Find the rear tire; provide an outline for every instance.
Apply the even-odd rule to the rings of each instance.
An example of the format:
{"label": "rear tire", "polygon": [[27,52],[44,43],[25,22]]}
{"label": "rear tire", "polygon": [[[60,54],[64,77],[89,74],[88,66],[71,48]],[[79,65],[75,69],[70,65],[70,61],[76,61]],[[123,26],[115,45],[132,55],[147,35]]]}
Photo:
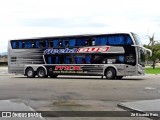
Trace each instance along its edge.
{"label": "rear tire", "polygon": [[37,76],[40,78],[47,78],[46,72],[44,68],[39,68],[37,71]]}
{"label": "rear tire", "polygon": [[34,78],[35,76],[35,70],[34,72],[33,68],[27,68],[26,73],[27,77],[30,78]]}
{"label": "rear tire", "polygon": [[106,79],[115,79],[116,75],[116,72],[114,68],[108,68],[105,72]]}

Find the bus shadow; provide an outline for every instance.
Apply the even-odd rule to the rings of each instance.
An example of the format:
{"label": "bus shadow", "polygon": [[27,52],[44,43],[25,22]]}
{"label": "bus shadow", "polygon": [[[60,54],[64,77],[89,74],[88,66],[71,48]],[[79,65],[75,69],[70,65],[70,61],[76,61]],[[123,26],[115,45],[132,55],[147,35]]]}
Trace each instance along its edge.
{"label": "bus shadow", "polygon": [[91,78],[87,77],[89,78],[86,78],[82,77],[84,78],[72,77],[58,77],[56,78],[50,78],[53,79],[72,79],[77,80],[75,79],[80,80],[98,80],[111,81],[126,81],[130,80],[134,81],[138,80],[138,81],[142,80],[146,80],[142,78],[127,78],[117,79],[113,79],[99,78]]}
{"label": "bus shadow", "polygon": [[106,79],[105,77],[101,78],[102,77],[95,77],[97,78],[93,77],[95,78],[91,77],[83,77],[85,76],[81,77],[75,77],[77,76],[73,77],[75,76],[71,77],[69,77],[65,76],[67,77],[62,77],[60,76],[56,78],[49,78],[51,77],[45,78],[37,78],[39,77],[32,78],[28,78],[24,76],[17,76],[19,77],[16,76],[12,78],[21,79],[31,79],[35,80],[33,79],[38,80],[36,79],[47,80],[45,79],[50,80],[48,79],[53,80],[69,80],[67,79],[72,80],[98,80],[99,82],[99,80],[103,81],[101,80],[106,81],[136,81],[147,80],[143,78],[128,78],[130,77],[125,78],[125,77],[121,79]]}
{"label": "bus shadow", "polygon": [[130,80],[134,81],[138,80],[138,81],[142,80],[146,80],[142,78],[123,78],[121,79],[114,79],[117,80]]}

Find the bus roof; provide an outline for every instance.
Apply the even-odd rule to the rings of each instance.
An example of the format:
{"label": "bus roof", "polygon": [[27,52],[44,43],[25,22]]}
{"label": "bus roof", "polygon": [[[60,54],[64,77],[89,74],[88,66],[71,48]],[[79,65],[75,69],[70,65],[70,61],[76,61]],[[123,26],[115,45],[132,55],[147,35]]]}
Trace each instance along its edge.
{"label": "bus roof", "polygon": [[114,33],[110,33],[96,34],[87,34],[73,35],[66,35],[62,36],[64,35],[57,36],[43,37],[37,37],[29,38],[25,38],[19,39],[21,38],[17,39],[11,39],[14,40],[37,40],[50,39],[57,39],[68,38],[81,37],[90,37],[91,36],[93,37],[96,36],[94,37],[99,36],[109,35],[120,34],[130,34],[134,32],[116,32]]}

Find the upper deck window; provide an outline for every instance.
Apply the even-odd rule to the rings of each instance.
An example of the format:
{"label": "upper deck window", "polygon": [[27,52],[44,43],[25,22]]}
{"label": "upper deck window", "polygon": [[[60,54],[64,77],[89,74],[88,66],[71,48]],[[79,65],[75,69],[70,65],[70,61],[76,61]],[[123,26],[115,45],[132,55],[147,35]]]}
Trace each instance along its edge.
{"label": "upper deck window", "polygon": [[114,36],[109,36],[108,39],[108,44],[111,45],[123,45],[124,43],[125,38],[124,35],[112,35]]}
{"label": "upper deck window", "polygon": [[[132,38],[127,34],[110,34],[108,35],[89,36],[77,37],[66,38],[64,37],[63,39],[59,38],[49,38],[45,39],[25,40],[15,40],[11,41],[11,45],[13,49],[21,49],[40,48],[48,48],[68,47],[72,47],[89,46],[96,46],[111,45],[115,46],[132,45],[133,43]],[[133,34],[133,36],[135,40],[136,44],[141,45],[141,43],[137,35],[135,34]]]}
{"label": "upper deck window", "polygon": [[24,41],[20,40],[16,40],[18,41],[11,41],[11,45],[13,49],[17,49],[28,48],[37,48],[38,44],[37,42],[31,40],[27,41],[23,40]]}
{"label": "upper deck window", "polygon": [[126,45],[133,45],[133,42],[130,36],[128,34],[126,37]]}
{"label": "upper deck window", "polygon": [[55,47],[59,47],[59,43],[60,45],[59,40],[53,40],[53,46]]}
{"label": "upper deck window", "polygon": [[17,41],[11,41],[11,45],[13,49],[16,49],[18,45]]}
{"label": "upper deck window", "polygon": [[25,48],[32,48],[32,42],[30,41],[25,41]]}
{"label": "upper deck window", "polygon": [[39,48],[39,40],[36,40],[35,45],[36,48]]}
{"label": "upper deck window", "polygon": [[75,39],[71,39],[70,41],[69,39],[69,46],[75,46],[76,44],[76,40]]}
{"label": "upper deck window", "polygon": [[23,41],[22,41],[17,42],[19,43],[19,48],[23,48]]}
{"label": "upper deck window", "polygon": [[85,46],[85,44],[86,40],[81,38],[80,38],[76,40],[76,46]]}
{"label": "upper deck window", "polygon": [[107,37],[96,37],[95,40],[95,45],[106,45],[107,43]]}
{"label": "upper deck window", "polygon": [[44,48],[48,47],[49,43],[48,45],[48,40],[42,40],[40,41],[39,42],[39,46],[40,48]]}

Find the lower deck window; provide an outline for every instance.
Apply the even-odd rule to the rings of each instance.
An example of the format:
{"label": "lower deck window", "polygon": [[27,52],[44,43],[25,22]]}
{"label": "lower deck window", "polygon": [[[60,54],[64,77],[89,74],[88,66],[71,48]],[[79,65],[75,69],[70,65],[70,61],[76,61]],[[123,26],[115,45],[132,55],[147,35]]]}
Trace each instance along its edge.
{"label": "lower deck window", "polygon": [[65,55],[62,56],[58,55],[60,56],[56,55],[58,56],[52,55],[53,56],[49,55],[46,55],[45,58],[46,63],[49,64],[123,64],[127,63],[130,64],[130,63],[127,58],[128,58],[128,56],[122,55],[74,55],[70,56],[70,55],[65,56]]}

